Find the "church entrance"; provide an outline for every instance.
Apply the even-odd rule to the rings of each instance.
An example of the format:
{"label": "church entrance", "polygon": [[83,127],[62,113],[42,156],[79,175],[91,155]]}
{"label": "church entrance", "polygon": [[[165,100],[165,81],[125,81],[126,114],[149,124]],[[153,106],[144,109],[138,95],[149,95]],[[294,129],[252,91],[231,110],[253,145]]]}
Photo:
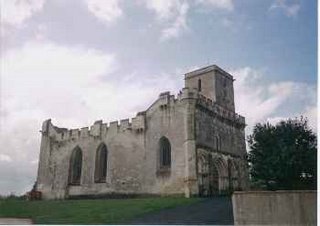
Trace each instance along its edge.
{"label": "church entrance", "polygon": [[211,189],[210,195],[219,194],[219,175],[218,170],[215,164],[213,163],[209,166],[211,166],[210,173],[210,183],[209,181],[210,187],[210,191]]}
{"label": "church entrance", "polygon": [[215,195],[219,194],[219,172],[217,166],[214,164],[212,156],[210,153],[199,153],[198,151],[198,168],[197,166],[198,173],[198,177],[199,195],[202,197],[206,197]]}

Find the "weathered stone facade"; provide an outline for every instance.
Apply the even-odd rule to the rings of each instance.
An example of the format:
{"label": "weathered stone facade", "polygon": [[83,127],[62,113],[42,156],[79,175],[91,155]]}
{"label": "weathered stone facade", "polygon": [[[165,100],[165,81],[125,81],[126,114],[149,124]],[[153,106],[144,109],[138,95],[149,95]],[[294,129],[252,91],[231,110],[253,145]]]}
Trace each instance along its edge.
{"label": "weathered stone facade", "polygon": [[72,129],[59,128],[53,125],[50,120],[44,121],[41,131],[42,135],[37,184],[37,190],[41,191],[45,199],[65,198],[78,195],[133,194],[174,195],[184,195],[188,197],[195,195],[206,195],[219,194],[232,190],[243,190],[247,188],[248,178],[244,130],[245,126],[245,118],[235,113],[234,102],[233,80],[232,76],[218,67],[214,65],[185,74],[185,86],[176,97],[168,92],[161,93],[158,99],[146,110],[137,114],[135,118],[106,123],[97,120],[90,128]]}

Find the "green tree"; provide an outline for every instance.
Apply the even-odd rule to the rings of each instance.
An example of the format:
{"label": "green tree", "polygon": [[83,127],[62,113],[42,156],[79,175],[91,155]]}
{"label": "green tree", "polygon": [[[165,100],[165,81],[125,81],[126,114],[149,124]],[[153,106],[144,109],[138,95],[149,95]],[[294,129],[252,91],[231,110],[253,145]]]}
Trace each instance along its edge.
{"label": "green tree", "polygon": [[284,121],[282,121],[275,125],[271,125],[270,123],[256,125],[253,130],[253,134],[248,137],[248,140],[250,151],[248,155],[248,159],[250,167],[250,173],[251,179],[254,185],[265,189],[272,190],[289,189],[287,190],[298,189],[316,189],[317,171],[317,137],[308,126],[306,118],[301,117],[300,119],[291,119]]}

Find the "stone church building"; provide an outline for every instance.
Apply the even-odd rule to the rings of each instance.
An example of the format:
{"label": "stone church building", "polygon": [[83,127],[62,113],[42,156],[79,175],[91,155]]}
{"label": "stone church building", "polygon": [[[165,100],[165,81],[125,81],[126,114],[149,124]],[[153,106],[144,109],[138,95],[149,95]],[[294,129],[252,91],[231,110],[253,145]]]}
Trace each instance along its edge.
{"label": "stone church building", "polygon": [[245,190],[248,185],[248,174],[246,158],[245,129],[245,118],[235,113],[233,77],[228,73],[217,66],[213,65],[185,74],[185,86],[176,97],[168,92],[161,93],[156,101],[144,111],[139,112],[134,118],[106,123],[97,120],[92,126],[79,129],[58,128],[52,124],[50,119],[43,122],[39,164],[37,179],[37,190],[42,192],[43,199],[60,199],[76,196],[105,195],[162,195],[207,196],[229,192],[233,190]]}

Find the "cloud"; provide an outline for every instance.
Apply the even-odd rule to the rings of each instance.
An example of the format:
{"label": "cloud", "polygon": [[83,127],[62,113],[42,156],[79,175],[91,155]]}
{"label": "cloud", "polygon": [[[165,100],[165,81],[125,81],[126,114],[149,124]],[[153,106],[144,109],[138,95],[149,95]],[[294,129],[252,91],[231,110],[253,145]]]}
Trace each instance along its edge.
{"label": "cloud", "polygon": [[5,154],[0,154],[0,162],[12,162],[12,160],[10,156]]}
{"label": "cloud", "polygon": [[273,117],[265,119],[272,124],[275,124],[281,121],[286,120],[290,118],[295,118],[295,117],[299,118],[301,116],[306,117],[308,121],[308,125],[310,129],[312,129],[316,134],[318,129],[317,128],[317,108],[316,104],[312,104],[314,105],[307,105],[301,112],[294,114],[296,115],[292,115],[285,117]]}
{"label": "cloud", "polygon": [[21,27],[27,19],[31,18],[34,14],[41,11],[45,3],[45,0],[30,0],[26,1],[16,0],[0,0],[1,22],[0,35],[3,37],[9,34],[12,30],[12,29]]}
{"label": "cloud", "polygon": [[156,16],[157,21],[164,27],[161,32],[160,41],[164,41],[176,38],[180,36],[182,32],[188,29],[187,22],[187,17],[189,9],[189,5],[187,1],[175,0],[146,0],[144,3],[146,8],[154,12]]}
{"label": "cloud", "polygon": [[[16,180],[11,177],[16,174],[18,179],[22,179],[23,174],[23,187],[19,181],[15,188],[17,192],[22,192],[20,188],[26,188],[26,186],[31,186],[35,179],[36,169],[37,165],[32,162],[38,158],[40,146],[40,135],[39,131],[42,121],[48,118],[58,119],[56,121],[67,126],[78,126],[87,123],[87,117],[90,112],[94,117],[94,109],[89,109],[83,103],[89,95],[88,93],[94,93],[94,86],[99,83],[98,76],[102,74],[107,75],[113,71],[116,66],[114,54],[105,54],[93,49],[86,49],[82,47],[68,48],[48,42],[28,42],[20,49],[12,49],[5,52],[1,59],[1,103],[0,146],[3,147],[0,151],[1,159],[5,161],[7,160],[7,164],[0,164],[0,176],[2,182],[0,184],[0,192],[7,191],[12,188]],[[6,176],[8,167],[10,171],[11,178]]]}
{"label": "cloud", "polygon": [[229,11],[233,11],[234,9],[234,5],[233,0],[197,0],[196,3],[204,6],[209,7],[212,9],[220,9]]}
{"label": "cloud", "polygon": [[291,4],[287,3],[287,0],[275,0],[270,7],[269,10],[274,10],[279,9],[283,11],[287,17],[292,17],[296,16],[300,9],[300,5],[297,3],[293,3]]}
{"label": "cloud", "polygon": [[115,54],[106,53],[93,49],[88,49],[82,46],[66,47],[55,44],[47,40],[40,42],[29,41],[21,48],[11,49],[5,52],[1,59],[1,79],[0,96],[1,100],[0,135],[0,163],[0,194],[6,193],[10,191],[21,193],[31,188],[36,178],[37,166],[37,160],[39,156],[41,122],[48,118],[52,118],[55,125],[70,128],[77,128],[92,125],[95,120],[102,119],[106,122],[134,116],[139,111],[145,110],[157,97],[164,89],[173,91],[181,87],[183,81],[173,74],[165,73],[146,75],[134,71],[130,74],[122,73]]}
{"label": "cloud", "polygon": [[318,114],[317,106],[315,105],[311,105],[313,106],[308,106],[306,107],[304,113],[303,111],[301,115],[304,115],[308,120],[308,124],[313,131],[317,132],[317,124],[318,126],[317,119],[317,112]]}
{"label": "cloud", "polygon": [[[177,38],[185,31],[189,29],[187,22],[189,10],[193,7],[200,7],[198,6],[208,7],[211,9],[231,11],[235,8],[232,0],[198,0],[194,2],[193,1],[179,0],[143,0],[144,4],[146,8],[154,12],[156,16],[157,21],[164,27],[161,32],[160,40],[165,41]],[[225,21],[230,25],[230,21]]]}
{"label": "cloud", "polygon": [[275,123],[283,119],[290,118],[299,117],[301,114],[309,117],[310,126],[314,129],[316,128],[316,87],[308,84],[289,81],[271,82],[267,83],[264,79],[264,73],[258,70],[256,70],[250,67],[245,67],[233,70],[229,70],[236,80],[234,83],[235,95],[236,111],[245,116],[247,125],[246,133],[250,134],[253,127],[256,123],[269,121]]}
{"label": "cloud", "polygon": [[161,21],[170,19],[176,16],[177,12],[177,10],[181,4],[182,3],[178,0],[146,0],[145,2],[147,9],[151,10],[155,12],[158,19],[159,20]]}
{"label": "cloud", "polygon": [[234,23],[231,19],[225,18],[223,18],[222,21],[222,25],[226,27],[232,27],[232,26]]}
{"label": "cloud", "polygon": [[123,12],[121,8],[120,7],[119,0],[85,0],[86,3],[89,11],[90,12],[98,19],[106,24],[114,23],[114,22],[122,16],[123,16]]}
{"label": "cloud", "polygon": [[26,1],[14,0],[0,0],[1,12],[1,20],[4,24],[8,24],[14,26],[20,26],[23,22],[29,18],[35,13],[42,10],[45,0],[30,0]]}
{"label": "cloud", "polygon": [[188,27],[186,21],[187,13],[189,8],[188,4],[184,3],[183,3],[179,9],[179,11],[178,15],[172,25],[162,31],[161,41],[162,40],[166,40],[179,37],[180,33],[187,29]]}

